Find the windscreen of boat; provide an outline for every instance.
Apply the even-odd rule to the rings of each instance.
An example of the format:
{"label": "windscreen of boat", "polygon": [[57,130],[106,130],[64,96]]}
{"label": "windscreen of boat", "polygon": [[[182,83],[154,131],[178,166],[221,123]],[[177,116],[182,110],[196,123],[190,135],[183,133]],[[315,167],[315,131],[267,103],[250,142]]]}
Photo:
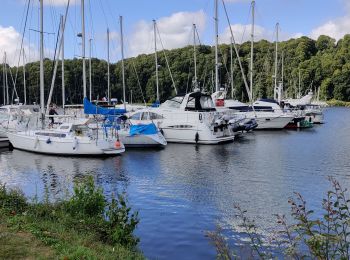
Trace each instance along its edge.
{"label": "windscreen of boat", "polygon": [[188,101],[186,106],[186,110],[193,111],[216,111],[215,106],[211,97],[212,96],[194,93],[189,96]]}
{"label": "windscreen of boat", "polygon": [[176,109],[180,108],[181,104],[183,100],[184,96],[178,96],[174,97],[164,102],[161,106],[161,107],[170,108],[174,108]]}

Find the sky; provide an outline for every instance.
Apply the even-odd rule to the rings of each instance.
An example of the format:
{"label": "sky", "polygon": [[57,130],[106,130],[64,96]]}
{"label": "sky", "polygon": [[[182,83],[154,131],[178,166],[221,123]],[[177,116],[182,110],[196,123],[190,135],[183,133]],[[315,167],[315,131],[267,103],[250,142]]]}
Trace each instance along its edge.
{"label": "sky", "polygon": [[[157,20],[157,25],[160,36],[157,40],[158,50],[179,48],[193,43],[192,24],[196,23],[200,42],[204,44],[213,45],[215,36],[214,29],[214,0],[85,0],[86,48],[87,58],[90,50],[89,39],[92,39],[91,50],[92,56],[103,59],[107,59],[107,27],[110,32],[110,61],[114,62],[121,59],[119,16],[123,16],[124,45],[125,57],[132,57],[144,53],[154,53],[154,46],[153,19]],[[256,0],[255,25],[255,40],[264,39],[275,41],[275,25],[278,21],[280,25],[280,41],[299,37],[304,35],[316,39],[322,34],[328,35],[338,40],[350,31],[350,0]],[[12,65],[23,64],[19,53],[26,15],[26,11],[29,0],[1,0],[0,17],[0,53],[1,61],[5,50],[7,54],[7,61]],[[248,40],[250,36],[251,14],[251,0],[224,0],[235,39],[239,43]],[[67,0],[44,0],[45,57],[53,59],[60,15],[64,13]],[[81,38],[76,36],[81,30],[81,0],[71,0],[65,34],[65,58],[81,57]],[[38,59],[39,34],[39,0],[31,0],[24,37],[25,62],[33,61]],[[221,0],[219,0],[219,43],[228,43],[231,37],[228,22],[226,18]]]}

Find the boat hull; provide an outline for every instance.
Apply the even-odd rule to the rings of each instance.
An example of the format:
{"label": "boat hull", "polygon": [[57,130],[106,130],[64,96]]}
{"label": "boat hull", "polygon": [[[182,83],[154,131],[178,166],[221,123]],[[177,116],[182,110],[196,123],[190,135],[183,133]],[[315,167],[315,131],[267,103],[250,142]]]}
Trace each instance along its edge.
{"label": "boat hull", "polygon": [[10,133],[9,131],[8,136],[9,140],[13,147],[16,149],[39,153],[57,155],[73,155],[77,156],[86,155],[106,155],[119,154],[125,151],[124,145],[120,144],[120,147],[113,147],[114,145],[113,141],[103,140],[91,140],[88,138],[68,138],[46,137],[38,136],[22,133]]}

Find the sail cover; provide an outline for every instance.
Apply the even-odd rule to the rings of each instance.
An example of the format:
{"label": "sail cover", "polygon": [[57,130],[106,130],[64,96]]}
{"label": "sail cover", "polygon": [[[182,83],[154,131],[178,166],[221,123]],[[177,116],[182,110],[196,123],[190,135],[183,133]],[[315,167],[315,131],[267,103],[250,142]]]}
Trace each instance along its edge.
{"label": "sail cover", "polygon": [[145,124],[131,125],[130,127],[130,131],[129,133],[131,136],[143,134],[141,135],[148,135],[157,134],[158,130],[155,124],[153,123],[149,123],[151,124]]}
{"label": "sail cover", "polygon": [[97,106],[92,103],[86,98],[84,98],[84,112],[85,114],[100,115],[112,115],[110,116],[117,115],[121,115],[126,113],[126,110],[124,109],[109,109]]}

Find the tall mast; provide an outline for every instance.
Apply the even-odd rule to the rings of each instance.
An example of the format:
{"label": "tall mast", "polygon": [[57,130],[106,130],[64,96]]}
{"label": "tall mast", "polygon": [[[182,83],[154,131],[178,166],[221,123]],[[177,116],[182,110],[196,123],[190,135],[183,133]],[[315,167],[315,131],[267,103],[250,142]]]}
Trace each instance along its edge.
{"label": "tall mast", "polygon": [[121,53],[122,61],[121,59],[122,69],[122,75],[123,93],[123,98],[124,108],[126,111],[126,94],[125,77],[124,59],[124,51],[123,34],[123,18],[124,17],[120,16],[120,24],[121,46]]}
{"label": "tall mast", "polygon": [[215,91],[219,91],[219,75],[218,53],[218,0],[215,0],[215,12],[214,16],[215,24]]}
{"label": "tall mast", "polygon": [[158,71],[158,67],[157,50],[157,45],[156,28],[156,20],[153,20],[154,34],[154,38],[155,54],[155,58],[156,74],[156,89],[157,95],[156,97],[158,102],[160,101],[159,96],[159,86]]}
{"label": "tall mast", "polygon": [[194,86],[196,89],[197,85],[197,65],[196,48],[196,26],[197,25],[193,24],[193,40],[194,56]]}
{"label": "tall mast", "polygon": [[277,23],[276,26],[276,36],[275,53],[275,66],[274,83],[274,99],[278,98],[277,97],[277,81],[278,65],[278,41],[279,35],[278,37],[279,33],[279,23]]}
{"label": "tall mast", "polygon": [[284,89],[284,52],[283,50],[281,54],[281,58],[282,62],[281,60],[282,65],[281,70],[281,95],[280,99],[282,99],[282,97]]}
{"label": "tall mast", "polygon": [[92,98],[92,59],[91,61],[92,55],[92,40],[90,37],[89,42],[89,99],[91,102]]}
{"label": "tall mast", "polygon": [[43,24],[43,0],[40,0],[40,104],[42,116],[42,120],[44,119],[45,109],[44,90],[44,43]]}
{"label": "tall mast", "polygon": [[5,81],[6,97],[6,104],[9,104],[9,94],[8,81],[7,68],[8,70],[7,65],[7,54],[5,51],[4,55],[4,59],[5,73]]}
{"label": "tall mast", "polygon": [[5,90],[6,87],[5,86],[5,63],[3,59],[3,80],[2,78],[3,82],[3,105],[7,104],[6,103]]}
{"label": "tall mast", "polygon": [[230,71],[231,87],[231,97],[233,100],[234,96],[234,91],[233,74],[233,39],[231,36],[230,40],[231,38],[230,51]]}
{"label": "tall mast", "polygon": [[253,100],[253,71],[254,53],[254,36],[255,18],[255,0],[253,0],[251,4],[252,14],[251,34],[251,49],[250,66],[250,95]]}
{"label": "tall mast", "polygon": [[299,83],[298,90],[298,94],[297,98],[300,98],[301,96],[301,72],[299,68]]}
{"label": "tall mast", "polygon": [[83,97],[85,98],[87,97],[86,84],[86,72],[85,55],[85,13],[84,4],[84,0],[81,0],[81,7],[82,25],[82,52],[83,70]]}
{"label": "tall mast", "polygon": [[107,28],[107,96],[108,104],[110,104],[110,50],[109,43],[110,39],[109,36],[109,28]]}
{"label": "tall mast", "polygon": [[23,54],[22,52],[23,56],[23,82],[24,98],[24,104],[27,104],[26,95],[27,97],[26,92],[26,77],[25,62],[25,52],[23,48]]}
{"label": "tall mast", "polygon": [[61,60],[62,80],[62,106],[64,110],[65,108],[65,84],[64,61],[64,17],[65,16],[61,15],[61,35],[62,39],[61,52]]}

